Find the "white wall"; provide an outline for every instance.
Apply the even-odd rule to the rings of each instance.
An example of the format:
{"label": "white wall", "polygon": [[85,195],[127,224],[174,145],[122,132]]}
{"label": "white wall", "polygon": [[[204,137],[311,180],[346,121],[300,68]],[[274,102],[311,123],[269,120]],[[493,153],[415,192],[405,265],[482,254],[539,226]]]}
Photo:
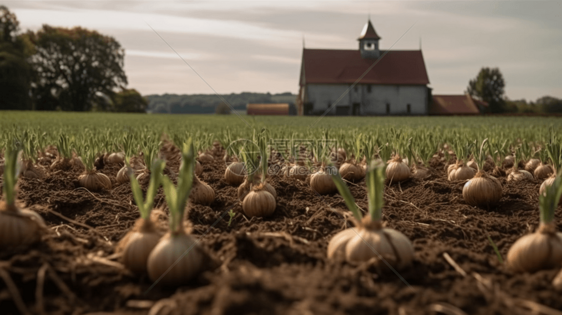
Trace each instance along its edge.
{"label": "white wall", "polygon": [[[348,93],[337,104],[337,106],[350,106],[354,103],[360,103],[360,113],[367,115],[386,115],[386,104],[390,104],[390,115],[407,115],[407,105],[410,104],[410,115],[428,115],[428,91],[426,86],[379,85],[371,85],[371,89],[369,93],[367,85],[356,85],[357,89],[351,88]],[[339,97],[351,86],[349,85],[316,85],[307,85],[307,95],[308,101],[314,104],[313,110],[314,114],[325,111],[329,104],[334,104]],[[329,114],[335,113],[335,108],[332,108]]]}

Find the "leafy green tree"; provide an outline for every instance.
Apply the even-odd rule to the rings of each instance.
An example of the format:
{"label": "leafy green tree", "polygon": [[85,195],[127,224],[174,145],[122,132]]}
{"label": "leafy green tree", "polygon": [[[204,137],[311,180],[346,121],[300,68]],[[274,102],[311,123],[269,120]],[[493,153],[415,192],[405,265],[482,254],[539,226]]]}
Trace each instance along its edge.
{"label": "leafy green tree", "polygon": [[226,115],[232,114],[231,113],[231,109],[226,103],[222,102],[220,104],[216,106],[215,110],[215,114]]}
{"label": "leafy green tree", "polygon": [[137,90],[133,89],[125,89],[115,94],[112,98],[112,111],[117,112],[142,113],[145,113],[148,105],[148,100],[141,95]]}
{"label": "leafy green tree", "polygon": [[19,23],[14,13],[10,12],[6,7],[0,5],[0,109],[23,110],[31,109],[31,100],[29,96],[31,76],[31,68],[26,59],[30,47],[24,38],[18,36],[19,28]]}
{"label": "leafy green tree", "polygon": [[469,81],[467,91],[471,96],[489,103],[489,111],[495,113],[503,112],[505,103],[504,98],[504,92],[505,84],[503,76],[499,69],[500,68],[493,68],[484,67],[480,71],[476,78]]}
{"label": "leafy green tree", "polygon": [[26,35],[34,45],[34,53],[30,58],[34,71],[34,80],[32,84],[32,93],[36,108],[44,110],[54,110],[53,106],[58,107],[63,110],[78,111],[89,111],[97,104],[104,104],[106,97],[110,98],[115,94],[114,89],[127,85],[127,78],[123,70],[124,58],[124,50],[118,42],[112,37],[79,27],[69,29],[45,25],[36,32],[29,31]]}

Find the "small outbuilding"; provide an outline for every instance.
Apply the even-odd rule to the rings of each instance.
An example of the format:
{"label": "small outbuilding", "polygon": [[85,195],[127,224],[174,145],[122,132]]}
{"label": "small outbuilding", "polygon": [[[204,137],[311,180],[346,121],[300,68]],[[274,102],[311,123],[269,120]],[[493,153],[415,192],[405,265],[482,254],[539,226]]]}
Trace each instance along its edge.
{"label": "small outbuilding", "polygon": [[286,103],[260,104],[254,103],[247,103],[247,115],[289,115],[289,105],[290,104]]}
{"label": "small outbuilding", "polygon": [[488,106],[487,102],[480,101],[473,98],[470,95],[466,94],[464,95],[433,95],[429,111],[429,115],[477,115],[483,113]]}

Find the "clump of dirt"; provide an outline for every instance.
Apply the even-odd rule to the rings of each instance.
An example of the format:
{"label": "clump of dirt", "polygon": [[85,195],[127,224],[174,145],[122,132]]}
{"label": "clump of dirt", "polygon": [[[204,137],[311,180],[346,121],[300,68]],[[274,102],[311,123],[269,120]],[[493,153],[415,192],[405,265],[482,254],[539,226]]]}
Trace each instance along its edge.
{"label": "clump of dirt", "polygon": [[[412,240],[416,254],[412,268],[395,272],[378,270],[373,263],[353,264],[326,259],[326,248],[331,236],[352,225],[343,199],[337,194],[319,196],[305,182],[290,178],[274,177],[269,180],[278,194],[276,212],[269,218],[245,218],[237,195],[237,187],[231,187],[223,179],[225,169],[224,152],[218,149],[211,152],[215,158],[212,162],[202,164],[204,171],[201,178],[216,191],[216,199],[210,206],[190,205],[187,216],[201,245],[218,264],[201,274],[188,285],[176,289],[154,285],[146,276],[136,276],[121,267],[114,253],[115,245],[133,225],[139,215],[128,183],[117,185],[114,178],[121,165],[104,165],[100,171],[110,177],[115,185],[110,191],[92,192],[78,186],[77,179],[81,172],[75,170],[51,172],[42,180],[21,178],[19,186],[19,197],[22,203],[42,215],[51,231],[41,242],[26,250],[0,252],[0,266],[17,286],[17,293],[0,280],[0,308],[3,314],[19,313],[13,294],[18,294],[29,312],[61,314],[100,312],[147,314],[152,309],[155,314],[231,314],[235,313],[270,314],[308,313],[345,314],[351,313],[432,314],[442,305],[451,305],[469,314],[530,314],[529,303],[537,303],[555,309],[562,309],[562,301],[549,283],[559,270],[548,270],[530,274],[514,274],[501,263],[494,250],[494,243],[504,259],[509,248],[517,239],[538,226],[538,190],[541,182],[506,182],[505,176],[499,178],[503,188],[503,196],[498,205],[487,210],[466,205],[462,197],[463,181],[448,182],[444,163],[436,158],[432,160],[431,176],[424,180],[414,179],[387,187],[385,193],[384,219],[389,227],[399,230]],[[359,206],[366,212],[368,203],[364,181],[348,184]],[[163,209],[162,225],[166,223],[167,210],[162,190],[156,196],[155,207]],[[174,181],[179,168],[179,159],[167,164],[165,171]],[[180,152],[170,148],[173,155]]]}

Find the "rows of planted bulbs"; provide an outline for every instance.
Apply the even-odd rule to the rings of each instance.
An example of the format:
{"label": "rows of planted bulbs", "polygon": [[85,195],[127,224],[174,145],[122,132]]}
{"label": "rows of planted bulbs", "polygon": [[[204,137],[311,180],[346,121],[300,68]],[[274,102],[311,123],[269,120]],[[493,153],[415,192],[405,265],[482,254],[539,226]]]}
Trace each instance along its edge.
{"label": "rows of planted bulbs", "polygon": [[[524,236],[512,246],[508,253],[507,262],[512,269],[519,272],[531,272],[562,266],[562,234],[556,232],[554,214],[562,193],[560,178],[555,176],[562,153],[559,145],[544,148],[549,152],[549,161],[533,158],[525,162],[525,170],[518,168],[517,151],[500,161],[488,153],[486,140],[477,150],[464,151],[463,147],[450,148],[446,146],[436,152],[414,152],[403,158],[394,150],[389,154],[384,147],[362,150],[363,156],[340,148],[322,148],[310,151],[302,146],[291,154],[270,148],[253,155],[242,147],[224,155],[227,166],[224,175],[225,183],[237,187],[244,214],[248,217],[267,217],[275,212],[277,194],[270,182],[272,176],[286,176],[307,182],[316,194],[330,194],[339,192],[353,216],[355,227],[341,231],[330,240],[327,250],[327,258],[351,261],[369,261],[399,269],[410,268],[414,258],[414,251],[411,241],[401,232],[385,227],[382,221],[383,193],[385,185],[406,181],[411,178],[426,179],[430,174],[429,165],[432,158],[447,162],[454,155],[457,162],[446,166],[449,181],[467,181],[463,189],[463,197],[468,204],[485,208],[495,205],[502,197],[502,186],[495,176],[507,175],[507,181],[545,180],[540,189],[541,224],[535,233]],[[115,176],[117,184],[130,183],[141,218],[115,248],[124,266],[137,274],[147,273],[151,280],[170,286],[185,284],[202,270],[206,251],[199,246],[186,227],[185,214],[188,199],[192,204],[211,205],[215,198],[215,191],[200,179],[203,169],[201,164],[213,163],[216,151],[223,152],[218,143],[208,151],[196,152],[189,140],[181,149],[170,143],[164,143],[158,153],[148,150],[134,156],[125,152],[105,153],[94,163],[91,156],[86,164],[75,154],[58,154],[57,148],[52,147],[45,158],[51,159],[49,168],[45,168],[18,157],[19,150],[8,147],[5,152],[3,171],[3,200],[0,206],[0,249],[22,249],[40,240],[48,230],[40,216],[31,210],[19,208],[16,204],[16,184],[19,173],[25,177],[42,179],[50,173],[73,168],[83,170],[78,183],[90,191],[112,190],[112,182],[105,174],[98,172],[95,163],[124,164]],[[164,232],[153,220],[153,203],[159,186],[163,187],[168,208],[169,228]],[[368,215],[362,216],[345,182],[356,182],[365,179],[369,205]],[[176,184],[162,172],[167,162],[181,162]],[[142,193],[139,182],[148,179],[146,198]],[[309,175],[311,164],[318,170]],[[392,157],[383,163],[384,156]]]}

